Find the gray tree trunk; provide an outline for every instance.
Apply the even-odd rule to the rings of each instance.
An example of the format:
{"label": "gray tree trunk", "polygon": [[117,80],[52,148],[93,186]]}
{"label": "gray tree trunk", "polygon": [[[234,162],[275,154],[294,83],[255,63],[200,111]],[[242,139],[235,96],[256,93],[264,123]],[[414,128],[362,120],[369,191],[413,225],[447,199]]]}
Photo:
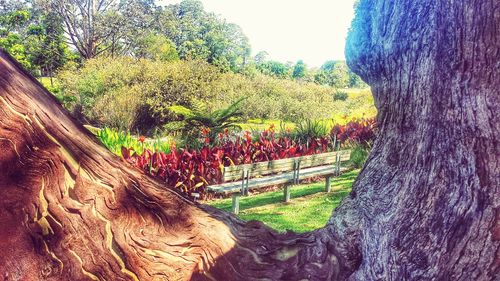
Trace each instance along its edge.
{"label": "gray tree trunk", "polygon": [[500,83],[500,2],[496,0],[468,1],[378,1],[368,0],[360,2],[346,50],[349,66],[371,85],[379,115],[380,135],[349,199],[361,222],[360,245],[362,262],[350,278],[354,280],[494,280],[498,280],[500,225],[499,140],[500,134],[499,105]]}

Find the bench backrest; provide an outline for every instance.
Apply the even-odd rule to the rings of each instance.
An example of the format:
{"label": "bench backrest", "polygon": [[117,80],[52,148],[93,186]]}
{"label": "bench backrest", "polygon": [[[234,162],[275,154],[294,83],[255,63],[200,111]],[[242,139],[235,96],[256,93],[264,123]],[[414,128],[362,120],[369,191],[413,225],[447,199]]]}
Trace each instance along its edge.
{"label": "bench backrest", "polygon": [[300,162],[300,169],[305,168],[333,164],[337,162],[337,155],[339,155],[341,161],[345,161],[350,159],[351,150],[341,150],[343,151],[338,151],[290,158],[275,160],[264,162],[259,162],[234,166],[229,166],[224,168],[223,178],[224,182],[239,180],[243,178],[243,173],[245,170],[250,172],[250,177],[252,177],[290,171],[294,170],[295,163]]}

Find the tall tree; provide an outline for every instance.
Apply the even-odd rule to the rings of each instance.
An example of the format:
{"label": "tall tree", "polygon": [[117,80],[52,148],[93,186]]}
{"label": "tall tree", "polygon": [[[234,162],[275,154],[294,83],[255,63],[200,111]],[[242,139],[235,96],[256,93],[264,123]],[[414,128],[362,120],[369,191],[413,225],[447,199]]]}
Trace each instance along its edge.
{"label": "tall tree", "polygon": [[175,43],[181,58],[186,58],[204,60],[225,70],[229,69],[235,72],[240,72],[247,61],[250,54],[250,47],[248,39],[238,25],[226,22],[226,21],[213,13],[209,13],[205,11],[201,1],[195,0],[183,0],[179,4],[169,5],[164,8],[159,14],[158,27],[161,33],[165,35]]}
{"label": "tall tree", "polygon": [[295,65],[293,69],[292,76],[292,77],[296,79],[303,78],[306,76],[306,66],[302,60],[299,60]]}
{"label": "tall tree", "polygon": [[277,233],[258,222],[244,222],[231,215],[206,206],[193,204],[155,180],[130,167],[99,145],[94,137],[64,111],[53,97],[4,53],[0,52],[0,184],[2,194],[0,201],[0,268],[4,278],[18,280],[158,280],[162,279],[221,280],[497,280],[500,267],[500,240],[498,154],[499,117],[498,88],[500,81],[497,61],[500,45],[496,27],[500,25],[499,1],[387,1],[361,0],[348,40],[347,55],[352,69],[371,85],[379,112],[380,135],[350,195],[342,201],[325,227],[309,233]]}
{"label": "tall tree", "polygon": [[265,62],[266,61],[269,54],[265,51],[259,51],[254,57],[253,59],[256,64],[260,64]]}
{"label": "tall tree", "polygon": [[0,28],[0,48],[2,48],[18,60],[23,66],[33,72],[32,58],[30,53],[26,44],[26,39],[28,36],[28,29],[32,18],[32,14],[25,2],[19,1],[14,1],[11,3],[4,3],[0,2]]}
{"label": "tall tree", "polygon": [[66,33],[71,43],[81,55],[82,57],[87,59],[92,58],[104,52],[108,52],[112,55],[119,53],[126,53],[134,40],[141,33],[140,30],[146,30],[152,26],[154,3],[148,0],[126,0],[122,1],[114,0],[41,0],[41,4],[48,11],[56,12],[63,20]]}
{"label": "tall tree", "polygon": [[319,71],[315,74],[315,80],[317,83],[324,84],[339,88],[344,88],[350,85],[350,79],[349,70],[345,62],[346,61],[333,61],[331,60],[324,63]]}
{"label": "tall tree", "polygon": [[59,17],[55,13],[51,12],[42,16],[41,24],[40,47],[34,55],[34,63],[40,66],[42,72],[42,76],[50,76],[51,84],[53,83],[52,78],[55,71],[64,65],[66,61],[68,49],[64,39],[64,31]]}
{"label": "tall tree", "polygon": [[280,78],[290,78],[291,76],[291,68],[286,65],[280,62],[270,60],[272,61],[266,61],[262,63],[257,65],[257,69],[261,71],[264,74],[274,76]]}
{"label": "tall tree", "polygon": [[34,74],[43,76],[46,75],[51,76],[54,71],[65,63],[69,51],[64,41],[62,23],[55,13],[51,12],[44,13],[37,5],[27,3],[23,1],[14,1],[12,4],[3,6],[0,10],[0,46],[12,55]]}

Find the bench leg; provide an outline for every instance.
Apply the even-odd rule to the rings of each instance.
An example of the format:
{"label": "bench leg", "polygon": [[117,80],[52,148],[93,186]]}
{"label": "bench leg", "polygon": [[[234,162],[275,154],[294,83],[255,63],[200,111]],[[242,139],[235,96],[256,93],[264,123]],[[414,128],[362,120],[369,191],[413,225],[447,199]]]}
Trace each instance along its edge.
{"label": "bench leg", "polygon": [[236,216],[239,212],[239,200],[240,194],[238,193],[233,193],[232,196],[232,213],[236,214]]}
{"label": "bench leg", "polygon": [[285,185],[284,190],[284,200],[285,202],[289,202],[290,200],[290,193],[291,185]]}
{"label": "bench leg", "polygon": [[331,190],[331,178],[329,175],[328,177],[326,177],[325,190],[328,194]]}

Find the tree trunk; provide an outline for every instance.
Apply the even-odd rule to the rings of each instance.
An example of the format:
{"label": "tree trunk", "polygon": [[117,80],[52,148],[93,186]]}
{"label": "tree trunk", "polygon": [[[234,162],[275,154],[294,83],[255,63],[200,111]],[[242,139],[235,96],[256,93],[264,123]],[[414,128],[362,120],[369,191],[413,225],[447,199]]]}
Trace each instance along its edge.
{"label": "tree trunk", "polygon": [[350,278],[357,280],[492,280],[499,280],[500,198],[498,138],[500,134],[499,105],[500,77],[500,33],[500,2],[496,0],[469,1],[430,0],[420,1],[382,1],[369,0],[360,2],[346,48],[349,66],[371,86],[377,108],[380,133],[367,162],[354,186],[351,197],[361,223],[361,248],[362,262]]}
{"label": "tree trunk", "polygon": [[158,181],[145,175],[102,147],[94,136],[68,114],[51,94],[4,52],[0,52],[0,187],[2,194],[0,202],[0,276],[5,280],[249,280],[261,278],[278,279],[313,278],[346,278],[350,267],[359,261],[358,251],[350,251],[336,257],[336,253],[351,237],[336,243],[330,227],[308,234],[276,233],[259,222],[245,223],[232,215],[208,206],[201,206],[184,198]]}
{"label": "tree trunk", "polygon": [[69,115],[47,91],[5,53],[0,53],[0,248],[0,276],[7,280],[336,280],[493,280],[499,275],[500,223],[498,143],[494,137],[499,135],[498,96],[500,81],[498,59],[500,49],[497,28],[500,24],[500,5],[495,1],[385,1],[361,0],[346,51],[350,66],[371,85],[379,112],[380,134],[351,194],[343,201],[325,227],[306,234],[277,233],[258,222],[245,223],[228,213],[190,202],[158,181],[143,174],[103,148],[93,136]]}

